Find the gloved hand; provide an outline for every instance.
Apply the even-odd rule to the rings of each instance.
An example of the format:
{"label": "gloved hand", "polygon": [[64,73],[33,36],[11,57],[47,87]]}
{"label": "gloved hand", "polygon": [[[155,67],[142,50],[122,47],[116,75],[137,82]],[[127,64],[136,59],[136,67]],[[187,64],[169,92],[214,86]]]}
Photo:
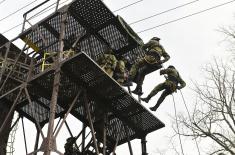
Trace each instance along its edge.
{"label": "gloved hand", "polygon": [[161,75],[165,72],[163,70],[160,70],[160,75]]}
{"label": "gloved hand", "polygon": [[176,86],[177,87],[175,88],[179,90],[183,88],[180,86]]}
{"label": "gloved hand", "polygon": [[158,63],[159,65],[165,62],[162,61],[164,60],[159,60]]}

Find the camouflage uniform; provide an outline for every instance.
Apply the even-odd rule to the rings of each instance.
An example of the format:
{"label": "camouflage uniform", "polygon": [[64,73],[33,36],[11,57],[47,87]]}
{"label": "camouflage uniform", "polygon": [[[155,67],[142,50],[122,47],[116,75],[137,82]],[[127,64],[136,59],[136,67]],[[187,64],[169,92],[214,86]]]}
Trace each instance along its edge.
{"label": "camouflage uniform", "polygon": [[74,137],[71,137],[67,139],[66,142],[65,147],[64,145],[65,151],[64,155],[78,155],[79,153],[78,148],[77,150],[74,146],[74,144],[76,140]]}
{"label": "camouflage uniform", "polygon": [[123,60],[119,60],[117,63],[117,64],[114,74],[114,78],[118,83],[122,85],[126,79],[127,78],[126,71],[125,62]]}
{"label": "camouflage uniform", "polygon": [[[167,96],[171,94],[177,90],[177,89],[181,89],[186,86],[186,83],[183,81],[178,72],[174,67],[175,66],[169,66],[168,68],[160,71],[160,75],[165,74],[167,75],[167,77],[166,81],[156,86],[150,93],[146,98],[141,98],[141,100],[146,101],[144,102],[148,103],[150,99],[154,96],[160,91],[164,90],[157,102],[157,104],[153,107],[149,108],[153,111],[156,111],[157,107],[158,108],[165,98]],[[180,84],[180,86],[177,85]]]}
{"label": "camouflage uniform", "polygon": [[103,70],[111,77],[112,77],[115,69],[117,65],[117,60],[114,54],[110,53],[112,52],[110,50],[109,53],[105,54],[99,58],[97,63],[98,63]]}
{"label": "camouflage uniform", "polygon": [[[169,54],[167,53],[166,52],[162,45],[161,46],[159,42],[160,38],[154,37],[148,42],[149,43],[144,44],[142,48],[147,51],[144,57],[136,62],[131,68],[130,73],[130,79],[136,79],[137,86],[133,93],[140,95],[142,95],[142,86],[146,73],[147,75],[147,70],[152,67],[158,66],[157,69],[161,68],[161,64],[169,60],[170,58]],[[142,67],[142,71],[138,70]],[[161,58],[162,57],[165,59],[161,60]],[[138,71],[138,75],[136,78],[137,73]]]}

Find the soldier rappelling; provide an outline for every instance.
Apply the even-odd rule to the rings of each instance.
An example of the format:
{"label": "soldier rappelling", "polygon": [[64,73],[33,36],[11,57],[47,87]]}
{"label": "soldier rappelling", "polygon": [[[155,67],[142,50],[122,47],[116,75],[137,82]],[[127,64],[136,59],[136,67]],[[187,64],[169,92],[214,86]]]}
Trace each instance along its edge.
{"label": "soldier rappelling", "polygon": [[[145,57],[140,59],[131,67],[130,74],[130,80],[132,80],[136,79],[137,86],[136,87],[134,91],[132,91],[134,94],[141,95],[143,94],[142,90],[142,86],[145,76],[147,73],[149,69],[153,68],[157,68],[157,69],[161,68],[161,64],[169,60],[170,58],[169,54],[167,53],[166,52],[162,45],[159,42],[160,38],[156,37],[153,37],[148,43],[144,44],[142,48],[147,51],[146,52]],[[161,60],[162,56],[164,58]]]}
{"label": "soldier rappelling", "polygon": [[148,103],[150,99],[154,96],[160,91],[164,90],[157,102],[155,106],[151,107],[150,110],[155,111],[156,111],[165,98],[167,96],[173,93],[174,91],[175,93],[177,89],[181,89],[187,85],[181,77],[177,70],[176,70],[174,66],[170,65],[167,69],[164,69],[160,71],[160,75],[167,75],[165,82],[158,84],[150,93],[146,98],[141,98],[141,100],[147,103]]}

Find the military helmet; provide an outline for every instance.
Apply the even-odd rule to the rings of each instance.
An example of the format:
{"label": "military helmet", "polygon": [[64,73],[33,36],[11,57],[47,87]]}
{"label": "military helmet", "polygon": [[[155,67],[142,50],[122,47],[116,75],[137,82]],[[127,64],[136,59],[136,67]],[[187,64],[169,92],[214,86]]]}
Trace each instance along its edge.
{"label": "military helmet", "polygon": [[74,137],[70,137],[66,139],[67,142],[71,142],[77,139]]}
{"label": "military helmet", "polygon": [[150,40],[154,40],[159,41],[161,39],[157,37],[154,37]]}
{"label": "military helmet", "polygon": [[114,54],[114,51],[110,48],[108,48],[105,53],[112,54]]}
{"label": "military helmet", "polygon": [[169,65],[168,68],[172,68],[174,69],[176,68],[172,65]]}

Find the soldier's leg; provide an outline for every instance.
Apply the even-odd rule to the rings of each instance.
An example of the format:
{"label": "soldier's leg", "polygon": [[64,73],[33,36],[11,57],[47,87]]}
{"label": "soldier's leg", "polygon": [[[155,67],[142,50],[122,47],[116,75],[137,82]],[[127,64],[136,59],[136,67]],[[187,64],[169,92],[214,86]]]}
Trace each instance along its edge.
{"label": "soldier's leg", "polygon": [[154,111],[158,110],[157,109],[164,100],[166,97],[167,96],[171,94],[173,92],[167,89],[164,91],[163,92],[157,102],[155,106],[150,108],[150,110]]}
{"label": "soldier's leg", "polygon": [[140,68],[145,64],[145,60],[143,58],[139,60],[137,62],[131,66],[130,72],[129,79],[133,80],[135,77],[139,69]]}
{"label": "soldier's leg", "polygon": [[147,97],[143,98],[141,98],[141,100],[147,103],[148,103],[150,99],[158,93],[158,92],[164,90],[162,89],[166,89],[166,83],[164,82],[165,83],[161,83],[156,86],[150,93]]}
{"label": "soldier's leg", "polygon": [[113,73],[114,73],[112,69],[110,68],[105,68],[105,72],[111,77],[113,77]]}
{"label": "soldier's leg", "polygon": [[135,74],[135,78],[133,75],[132,78],[134,77],[135,80],[136,78],[136,83],[137,85],[134,91],[132,91],[134,94],[141,95],[143,94],[142,90],[142,86],[145,76],[145,72],[144,68],[147,67],[148,64],[147,63],[145,60],[146,59],[141,59],[138,63],[138,70],[135,71],[138,72],[137,76],[137,78]]}
{"label": "soldier's leg", "polygon": [[138,76],[137,79],[137,85],[134,91],[132,91],[134,94],[141,95],[143,94],[142,90],[142,86],[145,76],[140,77],[142,76]]}

